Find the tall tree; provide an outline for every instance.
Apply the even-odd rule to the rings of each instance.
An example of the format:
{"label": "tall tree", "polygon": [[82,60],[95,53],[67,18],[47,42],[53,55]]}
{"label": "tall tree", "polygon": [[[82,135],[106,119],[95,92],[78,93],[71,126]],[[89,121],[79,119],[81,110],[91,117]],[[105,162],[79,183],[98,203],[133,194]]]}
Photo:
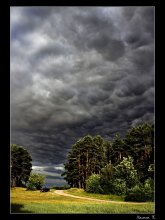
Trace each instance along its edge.
{"label": "tall tree", "polygon": [[15,145],[17,144],[12,144],[11,147],[11,185],[12,187],[26,185],[27,182],[29,178],[31,170],[32,170],[32,166],[31,162],[32,160],[31,156],[27,150],[20,146]]}
{"label": "tall tree", "polygon": [[86,179],[88,179],[91,175],[92,173],[99,174],[101,169],[105,164],[104,154],[105,155],[103,144],[103,139],[98,135],[94,137],[87,135],[79,140],[73,145],[71,150],[68,155],[68,160],[66,164],[64,164],[65,170],[65,172],[61,175],[65,177],[64,178],[68,183],[70,185],[73,187],[86,188]]}
{"label": "tall tree", "polygon": [[112,163],[112,160],[114,156],[114,152],[112,144],[112,142],[105,140],[104,141],[104,148],[105,156],[106,164]]}
{"label": "tall tree", "polygon": [[95,160],[95,169],[91,171],[94,173],[98,173],[99,175],[101,170],[106,164],[106,160],[105,153],[104,142],[103,138],[99,135],[95,135],[97,136],[93,137],[93,151],[94,155],[93,156],[92,161]]}
{"label": "tall tree", "polygon": [[113,153],[112,158],[112,162],[113,164],[117,164],[121,162],[124,155],[125,156],[126,156],[126,152],[124,148],[125,144],[124,146],[124,141],[122,140],[118,134],[116,134],[112,143]]}
{"label": "tall tree", "polygon": [[[112,142],[106,141],[99,135],[93,137],[89,135],[86,136],[77,141],[72,147],[72,148],[68,155],[68,161],[64,166],[66,171],[62,174],[70,186],[72,187],[86,188],[86,180],[93,174],[100,174],[102,168],[111,163],[113,167],[119,165],[123,161],[124,157],[132,156],[133,160],[134,166],[138,173],[141,182],[143,182],[149,177],[153,178],[154,174],[150,166],[154,164],[154,128],[153,124],[146,123],[136,126],[130,129],[126,134],[125,138],[121,139],[119,135],[115,136]],[[111,168],[110,164],[102,173],[105,171],[108,173]],[[101,176],[106,176],[105,174]]]}
{"label": "tall tree", "polygon": [[124,141],[125,145],[128,147],[129,151],[129,155],[133,157],[134,159],[134,163],[135,167],[137,170],[140,177],[140,179],[143,183],[149,176],[149,174],[148,169],[150,164],[154,164],[154,128],[153,124],[148,123],[144,123],[139,125],[138,125],[129,130],[126,135]]}

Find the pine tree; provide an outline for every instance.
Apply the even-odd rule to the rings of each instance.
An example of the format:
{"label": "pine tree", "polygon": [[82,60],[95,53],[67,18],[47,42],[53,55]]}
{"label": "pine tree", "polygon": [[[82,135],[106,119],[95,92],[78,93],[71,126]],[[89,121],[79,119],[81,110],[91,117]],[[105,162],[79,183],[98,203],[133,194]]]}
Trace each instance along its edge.
{"label": "pine tree", "polygon": [[99,135],[94,137],[87,135],[79,140],[73,145],[71,150],[68,155],[68,160],[66,164],[64,165],[65,171],[62,175],[71,187],[86,188],[86,180],[93,174],[91,173],[99,174],[101,169],[105,164],[105,154],[103,144],[103,139]]}
{"label": "pine tree", "polygon": [[128,131],[125,137],[124,142],[127,147],[129,150],[129,155],[133,157],[134,159],[134,163],[135,167],[137,170],[139,175],[142,182],[146,180],[147,179],[149,175],[148,170],[149,165],[154,163],[154,127],[153,125],[148,123],[145,123],[134,127]]}

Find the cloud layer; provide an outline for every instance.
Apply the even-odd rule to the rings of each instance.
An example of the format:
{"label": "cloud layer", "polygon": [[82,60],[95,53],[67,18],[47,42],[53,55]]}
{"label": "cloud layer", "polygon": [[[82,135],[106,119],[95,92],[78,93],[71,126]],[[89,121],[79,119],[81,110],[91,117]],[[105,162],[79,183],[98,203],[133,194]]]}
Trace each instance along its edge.
{"label": "cloud layer", "polygon": [[124,135],[127,129],[136,124],[142,121],[154,121],[154,115],[154,7],[130,7],[11,7],[11,119],[11,143],[16,143],[25,146],[30,152],[32,156],[34,166],[45,167],[52,172],[52,167],[58,166],[66,161],[67,154],[70,149],[72,144],[81,137],[88,134],[94,135],[99,134],[105,138],[110,139],[117,133]]}

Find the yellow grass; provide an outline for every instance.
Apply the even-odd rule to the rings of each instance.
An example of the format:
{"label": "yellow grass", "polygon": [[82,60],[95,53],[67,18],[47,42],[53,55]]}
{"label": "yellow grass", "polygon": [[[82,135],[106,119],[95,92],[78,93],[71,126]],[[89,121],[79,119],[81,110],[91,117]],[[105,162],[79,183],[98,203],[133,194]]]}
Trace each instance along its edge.
{"label": "yellow grass", "polygon": [[[84,199],[79,199],[55,194],[52,188],[50,192],[42,193],[39,191],[26,191],[26,189],[18,187],[18,188],[11,189],[11,213],[55,213],[53,214],[60,213],[86,213],[93,214],[93,213],[97,214],[101,213],[110,214],[118,213],[122,214],[123,213],[130,214],[134,213],[139,214],[139,213],[154,214],[154,203],[138,204],[116,204],[104,202],[92,201]],[[81,192],[80,195],[81,197]]]}

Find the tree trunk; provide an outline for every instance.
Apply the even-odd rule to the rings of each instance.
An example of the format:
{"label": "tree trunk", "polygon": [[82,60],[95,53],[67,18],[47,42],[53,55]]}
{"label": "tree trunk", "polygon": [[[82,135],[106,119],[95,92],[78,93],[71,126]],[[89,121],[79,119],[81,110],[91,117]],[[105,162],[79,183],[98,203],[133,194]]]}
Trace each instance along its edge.
{"label": "tree trunk", "polygon": [[12,177],[14,178],[11,178],[11,187],[16,187],[16,177]]}

